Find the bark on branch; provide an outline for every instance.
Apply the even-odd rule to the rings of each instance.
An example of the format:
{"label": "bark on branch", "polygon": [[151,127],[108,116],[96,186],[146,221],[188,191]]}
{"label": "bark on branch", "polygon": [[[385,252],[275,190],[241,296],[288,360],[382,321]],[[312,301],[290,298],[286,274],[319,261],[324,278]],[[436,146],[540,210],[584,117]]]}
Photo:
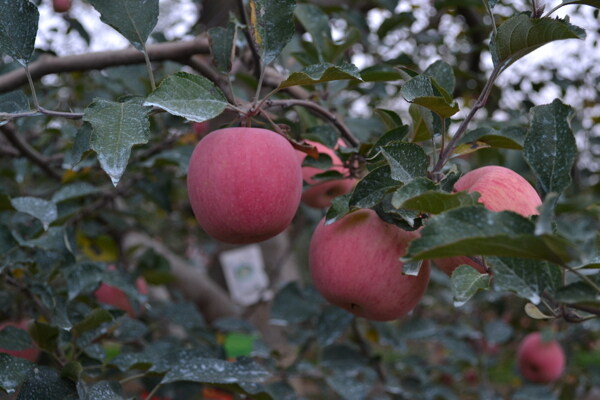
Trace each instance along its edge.
{"label": "bark on branch", "polygon": [[[33,79],[37,80],[46,75],[57,73],[94,70],[115,66],[145,63],[144,54],[133,48],[112,51],[94,52],[84,54],[59,57],[51,56],[43,56],[28,66]],[[147,46],[148,55],[151,61],[180,60],[186,60],[196,54],[209,54],[208,40],[202,36],[193,40],[181,41],[155,44]],[[0,76],[0,93],[16,90],[23,85],[27,84],[27,77],[24,69],[18,69]]]}

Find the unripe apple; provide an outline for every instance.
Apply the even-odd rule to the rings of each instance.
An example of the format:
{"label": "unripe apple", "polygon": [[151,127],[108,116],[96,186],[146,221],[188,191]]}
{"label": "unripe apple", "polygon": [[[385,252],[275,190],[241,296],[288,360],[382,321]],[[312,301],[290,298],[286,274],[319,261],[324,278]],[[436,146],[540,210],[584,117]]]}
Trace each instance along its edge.
{"label": "unripe apple", "polygon": [[275,236],[287,228],[295,214],[299,205],[302,191],[302,172],[292,145],[281,135],[265,129],[239,127],[222,129],[210,133],[199,142],[191,157],[187,180],[188,196],[196,218],[203,229],[211,236],[224,242],[239,244],[260,242]]}
{"label": "unripe apple", "polygon": [[[330,206],[335,197],[348,193],[352,190],[356,182],[354,178],[338,179],[320,182],[312,178],[315,175],[326,171],[313,167],[306,166],[302,168],[303,181],[310,185],[310,186],[304,190],[301,199],[304,204],[316,208],[326,208]],[[328,155],[332,161],[332,166],[329,170],[340,172],[343,175],[348,176],[348,169],[342,166],[342,161],[332,149],[320,143],[311,141],[306,142],[316,147],[319,153]],[[306,157],[306,153],[300,152],[296,152],[298,153],[301,164]],[[342,146],[343,142],[339,140],[337,146]]]}
{"label": "unripe apple", "polygon": [[417,304],[425,292],[429,279],[430,270],[427,261],[423,264],[417,276],[402,275],[403,263],[399,260],[405,253],[410,241],[419,236],[418,232],[410,232],[382,221],[373,210],[363,209],[347,215],[334,223],[326,225],[324,218],[318,225],[312,237],[309,252],[309,263],[312,280],[317,290],[330,302],[358,316],[373,320],[382,321],[394,320],[408,314]]}
{"label": "unripe apple", "polygon": [[[130,317],[135,318],[139,317],[139,312],[135,310],[131,302],[123,290],[111,285],[104,283],[102,283],[94,293],[96,300],[100,303],[108,305],[126,312]],[[135,282],[135,285],[139,293],[143,295],[147,295],[149,291],[148,285],[146,281],[143,277],[138,277]]]}
{"label": "unripe apple", "polygon": [[[528,181],[514,171],[501,166],[486,166],[471,171],[462,176],[454,185],[454,191],[480,192],[479,201],[489,210],[497,212],[504,211],[512,211],[526,217],[539,214],[537,208],[543,203],[538,194]],[[433,260],[435,264],[449,275],[461,264],[466,264],[472,266],[480,272],[485,272],[483,267],[467,257],[458,256]]]}
{"label": "unripe apple", "polygon": [[537,331],[526,336],[520,344],[517,355],[518,365],[520,372],[527,380],[537,383],[548,383],[554,381],[560,377],[564,371],[565,365],[565,354],[560,344],[555,340],[544,341],[541,334]]}
{"label": "unripe apple", "polygon": [[[40,352],[38,348],[33,346],[29,348],[24,350],[12,350],[0,349],[0,353],[4,353],[12,356],[22,358],[34,362],[36,362],[39,356]],[[6,327],[10,326],[27,331],[28,329],[29,321],[24,319],[17,322],[12,321],[0,323],[0,332]]]}
{"label": "unripe apple", "polygon": [[53,0],[53,7],[55,12],[67,12],[71,7],[71,0]]}

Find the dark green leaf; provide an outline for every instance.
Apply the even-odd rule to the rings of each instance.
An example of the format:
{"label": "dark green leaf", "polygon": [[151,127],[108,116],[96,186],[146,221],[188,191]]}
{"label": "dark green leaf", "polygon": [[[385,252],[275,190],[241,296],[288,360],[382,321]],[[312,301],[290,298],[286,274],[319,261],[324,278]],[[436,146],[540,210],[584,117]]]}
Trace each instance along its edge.
{"label": "dark green leaf", "polygon": [[274,299],[271,314],[272,323],[280,325],[297,324],[305,321],[310,318],[315,317],[320,313],[320,303],[317,296],[310,290],[301,288],[298,284],[294,282],[287,285],[278,292]]}
{"label": "dark green leaf", "polygon": [[209,29],[208,34],[211,54],[213,58],[213,62],[219,71],[227,74],[231,69],[234,53],[237,27],[234,22],[229,22],[226,28],[222,27],[216,27]]}
{"label": "dark green leaf", "polygon": [[373,170],[358,182],[350,198],[349,204],[351,208],[371,208],[381,201],[385,194],[392,191],[400,185],[399,182],[391,178],[391,171],[389,166],[385,165]]}
{"label": "dark green leaf", "polygon": [[8,55],[24,66],[29,62],[34,49],[34,44],[38,28],[39,14],[37,7],[30,0],[0,0],[0,9],[2,13],[0,20],[0,54]]}
{"label": "dark green leaf", "polygon": [[93,330],[99,327],[104,323],[113,321],[112,315],[109,311],[102,309],[97,308],[93,310],[87,315],[85,319],[77,324],[73,328],[73,334],[77,335],[81,335],[85,332]]}
{"label": "dark green leaf", "polygon": [[29,101],[23,91],[19,90],[0,95],[0,113],[16,113],[25,112],[30,110],[30,106]]}
{"label": "dark green leaf", "polygon": [[400,93],[406,101],[422,106],[436,113],[442,117],[450,117],[460,110],[455,102],[442,86],[437,83],[431,76],[423,75],[419,75],[412,78],[402,86]]}
{"label": "dark green leaf", "polygon": [[61,378],[56,370],[43,366],[38,366],[30,371],[27,378],[20,390],[18,395],[17,400],[80,400],[73,382],[66,379]]}
{"label": "dark green leaf", "polygon": [[91,148],[97,153],[102,168],[110,177],[114,185],[117,185],[127,165],[131,150],[134,145],[147,143],[150,137],[150,128],[148,118],[148,108],[134,102],[121,103],[98,99],[86,108],[83,119],[91,124],[93,131],[91,138]]}
{"label": "dark green leaf", "polygon": [[486,258],[487,264],[491,267],[494,273],[494,288],[498,291],[511,291],[535,304],[539,304],[541,298],[543,293],[547,292],[551,294],[555,292],[561,284],[561,270],[557,265],[544,261],[519,258],[497,257],[490,257]]}
{"label": "dark green leaf", "polygon": [[313,42],[320,54],[324,54],[327,50],[329,43],[332,43],[331,30],[329,24],[329,19],[325,13],[318,7],[312,4],[297,4],[295,11],[295,16],[308,32],[311,34]]}
{"label": "dark green leaf", "polygon": [[403,79],[403,74],[393,67],[389,65],[380,64],[378,65],[370,66],[360,71],[360,76],[363,81],[368,82],[383,82],[394,81],[398,80]]}
{"label": "dark green leaf", "polygon": [[[560,302],[571,305],[576,305],[591,306],[595,307],[600,306],[600,298],[595,288],[585,281],[579,281],[577,282],[571,283],[557,290],[555,299]],[[592,281],[598,286],[600,286],[600,280],[596,274],[596,278],[592,277]]]}
{"label": "dark green leaf", "polygon": [[498,27],[497,34],[492,37],[491,45],[493,60],[495,65],[505,64],[505,68],[513,62],[547,43],[559,40],[575,38],[581,39],[585,38],[585,31],[578,27],[571,25],[568,21],[561,19],[553,19],[548,17],[542,18],[531,18],[526,14],[520,14],[510,18]]}
{"label": "dark green leaf", "polygon": [[73,146],[70,151],[66,153],[65,160],[63,164],[65,168],[73,169],[76,165],[80,163],[83,156],[85,152],[91,150],[91,143],[90,145],[93,130],[91,125],[85,121],[78,130],[75,139]]}
{"label": "dark green leaf", "polygon": [[55,351],[57,346],[59,333],[59,329],[55,327],[48,324],[36,321],[31,326],[29,329],[29,332],[33,340],[34,340],[38,347],[51,353]]}
{"label": "dark green leaf", "polygon": [[294,35],[295,29],[294,18],[295,0],[250,0],[250,24],[253,37],[260,50],[262,62],[267,65],[274,61]]}
{"label": "dark green leaf", "polygon": [[328,155],[323,153],[319,153],[318,160],[311,157],[306,157],[301,165],[304,167],[310,167],[317,168],[322,170],[326,170],[332,167],[332,158]]}
{"label": "dark green leaf", "polygon": [[422,177],[426,175],[429,162],[429,159],[422,147],[413,143],[399,142],[392,142],[380,148],[380,150],[390,166],[390,175],[392,179],[402,183],[406,183],[418,177]]}
{"label": "dark green leaf", "polygon": [[334,371],[332,375],[327,376],[326,380],[327,384],[345,400],[360,400],[368,398],[368,396],[377,380],[377,376],[374,370],[369,368],[363,368],[365,369],[352,371]]}
{"label": "dark green leaf", "polygon": [[349,201],[352,193],[350,193],[334,198],[331,205],[327,211],[325,218],[326,218],[326,223],[329,224],[334,222],[340,219],[344,216],[350,212]]}
{"label": "dark green leaf", "polygon": [[396,208],[406,208],[432,214],[439,214],[454,208],[477,205],[477,196],[467,192],[451,193],[441,192],[433,182],[425,178],[418,178],[405,185],[395,191],[392,198],[392,205]]}
{"label": "dark green leaf", "polygon": [[507,211],[496,213],[479,206],[469,206],[457,208],[431,218],[421,233],[421,237],[412,241],[406,257],[414,260],[456,256],[494,255],[499,256],[522,257],[561,263],[571,261],[577,252],[570,243],[560,237],[547,235],[539,236],[534,236],[534,224],[527,219],[515,213]]}
{"label": "dark green leaf", "polygon": [[32,197],[19,197],[11,199],[12,206],[18,211],[28,214],[41,221],[45,230],[48,230],[50,224],[57,219],[58,215],[56,204],[53,202],[38,198]]}
{"label": "dark green leaf", "polygon": [[92,385],[86,395],[85,400],[121,400],[123,399],[121,386],[119,382],[113,381],[102,381]]}
{"label": "dark green leaf", "polygon": [[556,99],[551,104],[533,107],[531,111],[532,119],[530,129],[525,139],[524,150],[524,157],[535,172],[544,195],[550,192],[561,193],[571,184],[570,172],[578,152],[574,136],[569,123],[574,111],[571,107],[563,104],[560,100]]}
{"label": "dark green leaf", "polygon": [[411,104],[409,107],[409,113],[412,118],[412,142],[419,142],[431,139],[434,133],[433,122],[433,113],[425,107],[415,104]]}
{"label": "dark green leaf", "polygon": [[[409,132],[408,126],[402,125],[387,132],[378,139],[371,149],[368,154],[370,158],[377,156],[380,150],[379,149],[392,144],[394,142],[399,142],[405,139]],[[378,160],[379,158],[375,159]]]}
{"label": "dark green leaf", "polygon": [[74,199],[74,198],[85,197],[99,192],[99,188],[90,184],[86,182],[74,182],[76,183],[68,184],[63,186],[53,194],[52,199],[53,203],[59,203],[63,201]]}
{"label": "dark green leaf", "polygon": [[303,136],[304,139],[318,142],[324,145],[329,148],[335,148],[336,145],[339,139],[339,135],[337,131],[332,126],[328,125],[318,125],[308,128],[306,132]]}
{"label": "dark green leaf", "polygon": [[32,346],[30,335],[24,330],[10,325],[6,326],[0,330],[0,349],[10,350],[15,351],[20,351],[28,349]]}
{"label": "dark green leaf", "polygon": [[454,72],[451,66],[447,63],[441,60],[437,60],[426,69],[422,74],[433,78],[448,94],[453,94],[455,87],[455,79]]}
{"label": "dark green leaf", "polygon": [[477,142],[482,142],[487,144],[492,147],[499,148],[514,149],[519,150],[523,149],[523,144],[525,136],[525,132],[521,128],[515,127],[499,130],[491,128],[479,128],[469,132],[458,142],[458,145],[468,145]]}
{"label": "dark green leaf", "polygon": [[34,368],[36,364],[21,358],[13,357],[7,354],[0,353],[0,388],[8,392],[13,392],[26,378],[30,370]]}
{"label": "dark green leaf", "polygon": [[339,307],[328,306],[323,311],[318,320],[317,327],[317,340],[320,346],[323,347],[333,344],[334,341],[341,336],[348,327],[354,317],[352,314]]}
{"label": "dark green leaf", "polygon": [[361,81],[360,73],[355,65],[346,63],[341,65],[326,64],[317,64],[308,66],[299,72],[294,72],[290,74],[288,78],[279,84],[279,89],[282,89],[298,85],[312,85],[325,82],[343,80],[356,80]]}
{"label": "dark green leaf", "polygon": [[197,122],[202,122],[213,118],[219,115],[224,111],[228,104],[226,99],[222,92],[210,81],[202,76],[181,72],[177,72],[163,80],[155,91],[146,99],[145,106],[156,106],[174,115],[181,116],[189,120]]}
{"label": "dark green leaf", "polygon": [[393,14],[392,16],[384,20],[379,27],[377,31],[377,34],[380,39],[383,39],[389,32],[399,28],[405,28],[409,27],[415,21],[415,17],[413,13],[409,12],[403,12],[401,13]]}
{"label": "dark green leaf", "polygon": [[159,0],[121,0],[117,2],[110,0],[88,0],[96,10],[100,13],[102,21],[115,29],[134,45],[134,47],[141,51],[145,49],[145,44],[150,34],[156,25],[158,19],[159,9]]}
{"label": "dark green leaf", "polygon": [[235,362],[229,362],[224,360],[211,358],[198,358],[191,360],[184,359],[170,370],[162,379],[161,384],[165,384],[173,382],[185,381],[201,383],[220,383],[229,384],[241,382],[261,382],[270,376],[270,373],[259,364],[249,359],[239,359]]}
{"label": "dark green leaf", "polygon": [[490,275],[480,273],[470,266],[466,265],[461,265],[453,271],[451,277],[451,285],[454,301],[454,305],[458,307],[462,306],[480,290],[485,290],[489,287]]}
{"label": "dark green leaf", "polygon": [[[398,128],[402,128],[406,131],[404,137],[408,132],[408,127],[404,125],[400,116],[394,111],[385,109],[378,108],[374,110],[377,115],[384,123],[388,130],[393,130]],[[375,147],[384,145],[385,143],[381,143],[381,137],[374,146]],[[403,136],[402,138],[395,139],[399,141],[403,139]],[[386,142],[390,142],[389,138]]]}

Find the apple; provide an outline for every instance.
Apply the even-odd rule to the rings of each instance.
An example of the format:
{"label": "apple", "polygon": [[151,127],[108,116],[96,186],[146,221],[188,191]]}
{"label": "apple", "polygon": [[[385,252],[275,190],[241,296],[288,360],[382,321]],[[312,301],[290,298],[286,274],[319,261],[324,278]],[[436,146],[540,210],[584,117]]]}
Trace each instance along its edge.
{"label": "apple", "polygon": [[302,192],[302,170],[292,145],[282,136],[272,131],[258,128],[237,127],[221,129],[210,133],[201,140],[194,150],[190,161],[187,181],[188,195],[196,219],[205,232],[221,241],[235,244],[256,243],[271,238],[285,230],[291,222],[298,208]]}
{"label": "apple", "polygon": [[565,354],[560,344],[555,340],[544,341],[542,336],[538,331],[527,335],[522,341],[519,346],[517,355],[518,367],[522,375],[528,380],[535,383],[548,383],[554,381],[560,377],[564,371],[565,367]]}
{"label": "apple", "polygon": [[[104,283],[102,283],[94,293],[97,301],[103,304],[108,305],[126,312],[131,317],[136,319],[139,315],[139,311],[135,310],[131,302],[123,290],[111,285]],[[135,285],[140,294],[147,295],[149,291],[148,285],[146,281],[143,277],[138,277],[135,282]],[[114,265],[113,268],[108,269],[114,269]]]}
{"label": "apple", "polygon": [[[517,173],[507,168],[500,166],[485,166],[471,171],[462,176],[454,185],[454,191],[480,192],[479,201],[489,210],[497,212],[504,211],[512,211],[526,217],[539,214],[538,208],[543,202],[536,191],[530,183]],[[467,257],[458,256],[438,259],[433,260],[438,267],[449,275],[461,264],[468,264],[480,272],[485,272],[483,267]]]}
{"label": "apple", "polygon": [[53,7],[55,12],[68,12],[71,7],[71,0],[53,0]]}
{"label": "apple", "polygon": [[324,218],[318,225],[311,239],[309,251],[309,260],[310,274],[316,288],[326,300],[360,317],[378,321],[387,321],[399,318],[409,313],[417,304],[423,295],[429,282],[430,268],[428,262],[424,262],[417,276],[404,275],[402,271],[403,263],[398,261],[405,253],[410,242],[420,235],[417,231],[410,232],[382,221],[373,210],[363,209],[351,213],[331,224],[325,224]]}
{"label": "apple", "polygon": [[[354,178],[338,179],[320,182],[312,178],[315,175],[326,171],[313,167],[306,166],[302,168],[303,181],[310,185],[310,186],[304,190],[301,199],[304,204],[316,208],[326,208],[330,206],[335,197],[348,193],[352,190],[356,182]],[[342,161],[332,149],[320,143],[311,141],[306,142],[316,147],[319,153],[328,155],[332,161],[332,166],[330,170],[337,171],[346,176],[348,175],[348,169],[342,166]],[[306,153],[297,151],[301,164],[306,157]],[[344,145],[340,139],[336,147]]]}
{"label": "apple", "polygon": [[[0,353],[4,353],[12,356],[22,358],[34,362],[36,362],[39,356],[40,352],[38,348],[33,346],[29,348],[24,350],[12,350],[0,349]],[[29,320],[23,319],[17,322],[11,321],[0,323],[0,332],[6,327],[10,326],[27,331],[28,330]]]}

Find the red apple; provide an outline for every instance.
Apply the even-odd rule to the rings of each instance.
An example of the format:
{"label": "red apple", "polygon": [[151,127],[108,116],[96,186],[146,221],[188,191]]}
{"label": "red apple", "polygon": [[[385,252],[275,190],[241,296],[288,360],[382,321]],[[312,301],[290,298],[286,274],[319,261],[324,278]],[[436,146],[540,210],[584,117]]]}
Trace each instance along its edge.
{"label": "red apple", "polygon": [[196,218],[203,229],[211,236],[224,242],[239,244],[260,242],[279,234],[289,226],[299,206],[302,189],[302,172],[292,145],[281,135],[265,129],[240,127],[217,130],[209,134],[198,143],[191,157],[187,181],[189,199]]}
{"label": "red apple", "polygon": [[[507,168],[499,166],[486,166],[471,171],[461,177],[454,185],[454,191],[480,192],[479,201],[489,210],[498,212],[503,211],[513,211],[525,217],[539,214],[537,208],[543,203],[538,194],[528,181],[515,172]],[[449,275],[461,264],[467,264],[481,272],[485,272],[483,267],[466,257],[458,257],[440,258],[433,261],[435,264]]]}
{"label": "red apple", "polygon": [[309,252],[310,273],[315,287],[328,301],[358,316],[373,320],[383,321],[394,320],[407,314],[415,307],[425,292],[429,279],[430,270],[427,261],[423,264],[418,276],[403,275],[402,271],[403,263],[398,260],[405,254],[409,242],[419,236],[418,232],[409,232],[381,220],[373,210],[363,209],[347,215],[340,220],[327,225],[323,219],[317,227],[312,237]]}
{"label": "red apple", "polygon": [[71,0],[53,0],[53,7],[55,12],[68,12],[71,7]]}
{"label": "red apple", "polygon": [[[0,349],[0,353],[4,353],[12,356],[22,358],[36,363],[40,353],[39,348],[33,347],[27,349],[18,351],[16,350],[10,350]],[[0,323],[0,331],[4,329],[5,327],[10,326],[27,331],[28,329],[29,321],[24,319],[17,322],[12,322],[12,321]]]}
{"label": "red apple", "polygon": [[[338,196],[348,193],[352,190],[356,182],[354,178],[338,179],[321,182],[312,179],[314,175],[325,172],[324,170],[318,168],[306,166],[302,168],[303,181],[310,185],[310,186],[304,190],[301,199],[304,204],[316,208],[326,208],[330,206],[333,199]],[[328,155],[332,161],[332,166],[329,170],[337,171],[346,176],[350,175],[347,168],[343,167],[341,159],[337,155],[335,151],[318,142],[308,141],[306,142],[316,147],[319,153]],[[306,159],[306,153],[301,152],[297,152],[301,163]],[[343,142],[339,139],[338,146],[343,146]]]}
{"label": "red apple", "polygon": [[[102,283],[94,294],[98,302],[108,305],[126,312],[131,317],[136,319],[139,315],[139,311],[136,311],[129,299],[123,290],[105,283]],[[147,295],[149,291],[148,285],[146,281],[143,277],[138,277],[135,283],[136,287],[140,294]],[[114,268],[108,268],[113,270]]]}
{"label": "red apple", "polygon": [[526,336],[520,344],[517,355],[518,365],[520,372],[527,380],[537,383],[548,383],[554,381],[560,377],[564,371],[565,365],[565,354],[560,344],[555,340],[544,341],[541,334],[537,331]]}

